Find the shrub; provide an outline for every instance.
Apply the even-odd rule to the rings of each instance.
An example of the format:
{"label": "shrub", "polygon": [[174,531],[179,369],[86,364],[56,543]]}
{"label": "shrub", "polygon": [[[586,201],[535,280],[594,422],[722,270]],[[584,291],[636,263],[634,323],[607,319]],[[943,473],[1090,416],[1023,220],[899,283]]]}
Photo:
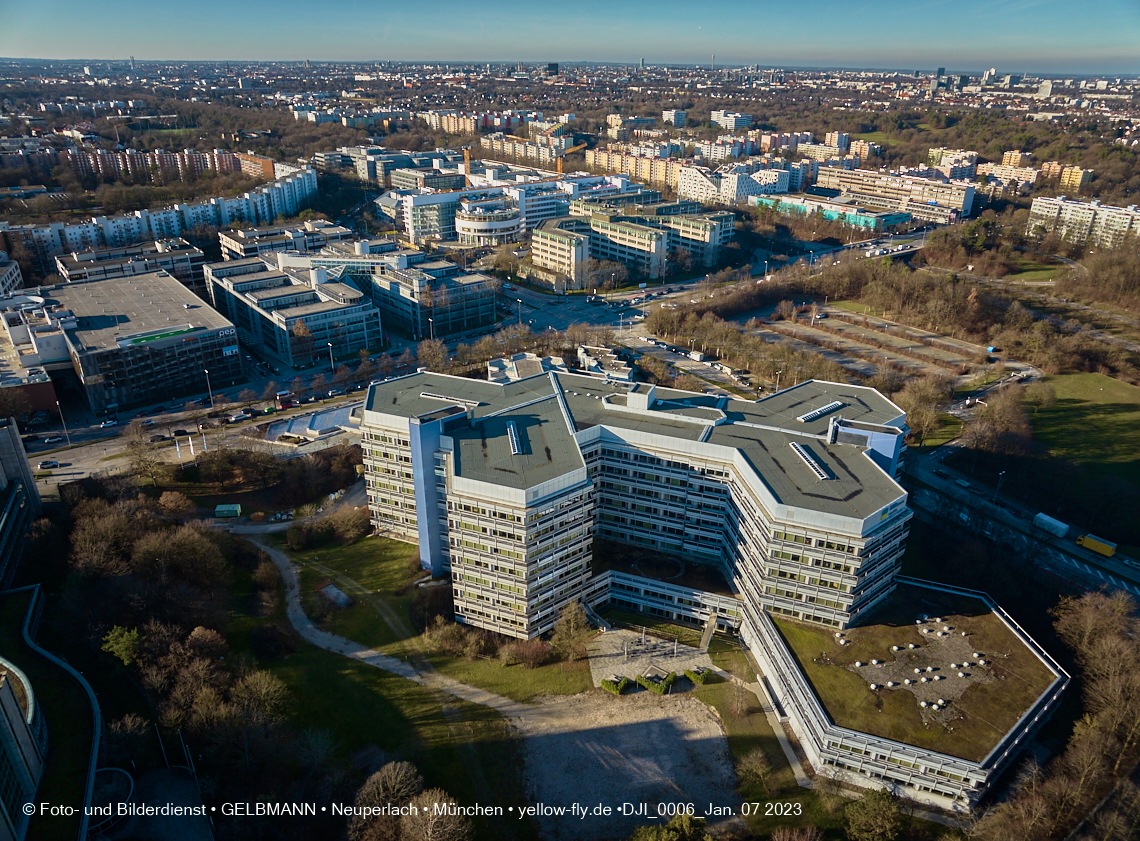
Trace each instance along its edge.
{"label": "shrub", "polygon": [[742,786],[762,788],[770,797],[771,793],[771,776],[774,768],[761,748],[754,748],[747,753],[737,762],[735,770]]}
{"label": "shrub", "polygon": [[608,678],[601,681],[601,687],[615,695],[620,696],[630,684],[630,680],[622,676],[621,680],[616,682]]}
{"label": "shrub", "polygon": [[538,638],[519,643],[518,647],[521,653],[521,664],[527,668],[536,668],[549,662],[553,654],[551,646]]}
{"label": "shrub", "polygon": [[676,680],[676,674],[671,672],[662,680],[656,683],[642,675],[637,676],[637,683],[641,686],[659,695],[665,695]]}
{"label": "shrub", "polygon": [[706,668],[702,668],[698,671],[685,669],[684,674],[694,685],[703,685],[709,678],[713,674],[712,670]]}
{"label": "shrub", "polygon": [[467,634],[462,626],[454,622],[447,621],[441,616],[436,616],[429,627],[424,631],[425,641],[435,651],[454,656],[461,656],[466,649],[467,641]]}

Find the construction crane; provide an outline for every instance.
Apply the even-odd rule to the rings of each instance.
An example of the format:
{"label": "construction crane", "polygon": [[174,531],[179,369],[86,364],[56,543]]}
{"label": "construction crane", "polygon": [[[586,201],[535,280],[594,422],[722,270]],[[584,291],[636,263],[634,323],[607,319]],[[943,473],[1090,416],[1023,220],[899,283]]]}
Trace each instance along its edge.
{"label": "construction crane", "polygon": [[586,148],[587,143],[582,143],[565,150],[562,156],[559,156],[557,160],[557,173],[561,175],[563,172],[563,160],[566,154],[567,155],[580,150]]}

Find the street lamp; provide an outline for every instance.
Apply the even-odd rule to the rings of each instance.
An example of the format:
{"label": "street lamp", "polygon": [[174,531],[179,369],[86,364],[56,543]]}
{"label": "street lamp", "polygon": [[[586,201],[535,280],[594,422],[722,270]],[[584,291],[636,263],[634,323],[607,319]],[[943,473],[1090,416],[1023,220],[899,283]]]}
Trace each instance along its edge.
{"label": "street lamp", "polygon": [[330,358],[330,373],[335,373],[335,364],[333,352],[333,345],[330,341],[327,344],[329,350]]}
{"label": "street lamp", "polygon": [[996,499],[1000,491],[1001,485],[1006,471],[999,471],[999,476],[997,485],[991,503],[996,502]]}
{"label": "street lamp", "polygon": [[210,381],[209,373],[208,369],[203,369],[206,376],[211,410],[215,409],[214,408],[214,399],[212,393],[212,387]]}
{"label": "street lamp", "polygon": [[71,445],[70,436],[67,428],[65,419],[58,399],[56,402],[57,408],[59,411],[61,422],[63,426],[68,443],[69,448]]}
{"label": "street lamp", "polygon": [[782,370],[777,372],[776,388],[775,391],[778,392],[779,390],[779,385],[780,377],[782,373]]}
{"label": "street lamp", "polygon": [[522,299],[516,299],[518,306],[518,322],[521,326],[522,322],[521,313]]}
{"label": "street lamp", "polygon": [[434,340],[434,319],[431,317],[428,318],[429,323],[431,339]]}

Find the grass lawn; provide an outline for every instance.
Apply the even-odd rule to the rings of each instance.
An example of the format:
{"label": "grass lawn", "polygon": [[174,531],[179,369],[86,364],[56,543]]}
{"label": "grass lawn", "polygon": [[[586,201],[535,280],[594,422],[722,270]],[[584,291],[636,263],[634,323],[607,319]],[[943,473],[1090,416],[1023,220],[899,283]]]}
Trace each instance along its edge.
{"label": "grass lawn", "polygon": [[864,140],[869,142],[878,143],[885,146],[896,145],[902,141],[890,137],[885,133],[881,131],[876,131],[862,134],[851,135],[852,140]]}
{"label": "grass lawn", "polygon": [[926,449],[938,446],[953,440],[959,436],[963,427],[963,423],[961,419],[949,413],[940,413],[940,427],[925,439],[922,449]]}
{"label": "grass lawn", "polygon": [[439,672],[457,680],[524,703],[544,695],[572,695],[590,690],[593,686],[588,661],[584,658],[574,662],[555,663],[533,669],[527,669],[519,665],[504,667],[496,660],[469,660],[438,654],[428,654],[427,658]]}
{"label": "grass lawn", "polygon": [[[343,760],[358,750],[374,744],[394,758],[410,760],[424,777],[426,787],[441,787],[464,805],[484,804],[519,807],[525,805],[525,784],[522,778],[521,746],[499,714],[488,708],[463,702],[397,676],[302,642],[297,652],[281,660],[257,662],[285,682],[293,696],[291,718],[295,726],[331,730],[337,738]],[[249,612],[254,587],[249,571],[237,570],[234,577],[234,599],[227,641],[237,654],[257,661],[249,647],[249,634],[259,625],[272,622],[287,625],[283,587],[275,615],[258,617]],[[528,821],[474,818],[477,839],[511,838],[528,841],[537,837],[536,827]]]}
{"label": "grass lawn", "polygon": [[1071,271],[1066,265],[1053,262],[1048,263],[1023,259],[1019,261],[1017,267],[1007,275],[1006,279],[1021,281],[1051,281],[1056,279],[1067,271]]}
{"label": "grass lawn", "polygon": [[26,646],[21,631],[31,597],[30,591],[4,597],[0,609],[0,652],[27,675],[48,728],[49,744],[43,777],[36,794],[36,802],[74,806],[78,813],[67,817],[32,817],[26,837],[48,841],[73,841],[78,834],[81,808],[84,804],[92,738],[93,712],[86,693],[71,676]]}
{"label": "grass lawn", "polygon": [[[833,721],[842,726],[978,762],[993,748],[1052,681],[1051,672],[978,600],[902,585],[875,614],[875,623],[853,628],[846,633],[851,644],[840,648],[830,630],[780,619],[775,622]],[[916,697],[906,688],[872,692],[866,679],[847,667],[857,660],[883,659],[891,669],[897,661],[940,662],[922,654],[934,639],[920,633],[913,621],[918,611],[940,616],[957,631],[964,631],[970,635],[968,647],[987,653],[990,663],[986,668],[992,680],[973,682],[955,699],[951,682],[943,690],[951,701],[952,728],[936,719],[925,723]],[[915,652],[891,652],[891,644],[904,646],[913,643],[919,646]],[[939,664],[939,672],[955,682],[948,664]]]}
{"label": "grass lawn", "polygon": [[857,302],[845,300],[831,300],[829,305],[852,312],[859,314],[868,314],[872,313],[872,308]]}
{"label": "grass lawn", "polygon": [[1046,381],[1055,389],[1057,400],[1053,406],[1030,416],[1034,437],[1045,445],[1052,454],[1130,481],[1140,486],[1140,388],[1101,374],[1075,373],[1047,377]]}
{"label": "grass lawn", "polygon": [[755,697],[750,691],[747,695],[747,713],[738,716],[732,709],[734,688],[730,683],[723,682],[695,687],[692,691],[693,695],[713,707],[717,712],[724,728],[734,763],[756,748],[762,749],[773,769],[771,796],[761,788],[744,788],[741,793],[744,801],[752,803],[774,800],[803,803],[802,814],[798,816],[767,817],[762,814],[745,818],[750,829],[756,837],[765,837],[779,826],[802,827],[817,826],[827,832],[829,837],[841,837],[842,820],[841,813],[833,815],[823,809],[816,794],[810,790],[800,788],[772,730]]}

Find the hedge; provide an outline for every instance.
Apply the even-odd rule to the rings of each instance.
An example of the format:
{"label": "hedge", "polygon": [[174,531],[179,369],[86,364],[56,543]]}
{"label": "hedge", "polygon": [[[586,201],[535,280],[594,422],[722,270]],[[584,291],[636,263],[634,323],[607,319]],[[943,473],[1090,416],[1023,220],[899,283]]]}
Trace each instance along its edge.
{"label": "hedge", "polygon": [[637,683],[641,686],[660,695],[665,695],[676,679],[676,673],[670,672],[661,682],[654,682],[641,675],[637,676]]}
{"label": "hedge", "polygon": [[615,695],[621,695],[630,684],[630,680],[626,677],[622,677],[619,683],[607,678],[601,681],[601,687]]}
{"label": "hedge", "polygon": [[712,669],[703,669],[699,672],[686,669],[683,674],[695,685],[703,685],[712,673]]}

